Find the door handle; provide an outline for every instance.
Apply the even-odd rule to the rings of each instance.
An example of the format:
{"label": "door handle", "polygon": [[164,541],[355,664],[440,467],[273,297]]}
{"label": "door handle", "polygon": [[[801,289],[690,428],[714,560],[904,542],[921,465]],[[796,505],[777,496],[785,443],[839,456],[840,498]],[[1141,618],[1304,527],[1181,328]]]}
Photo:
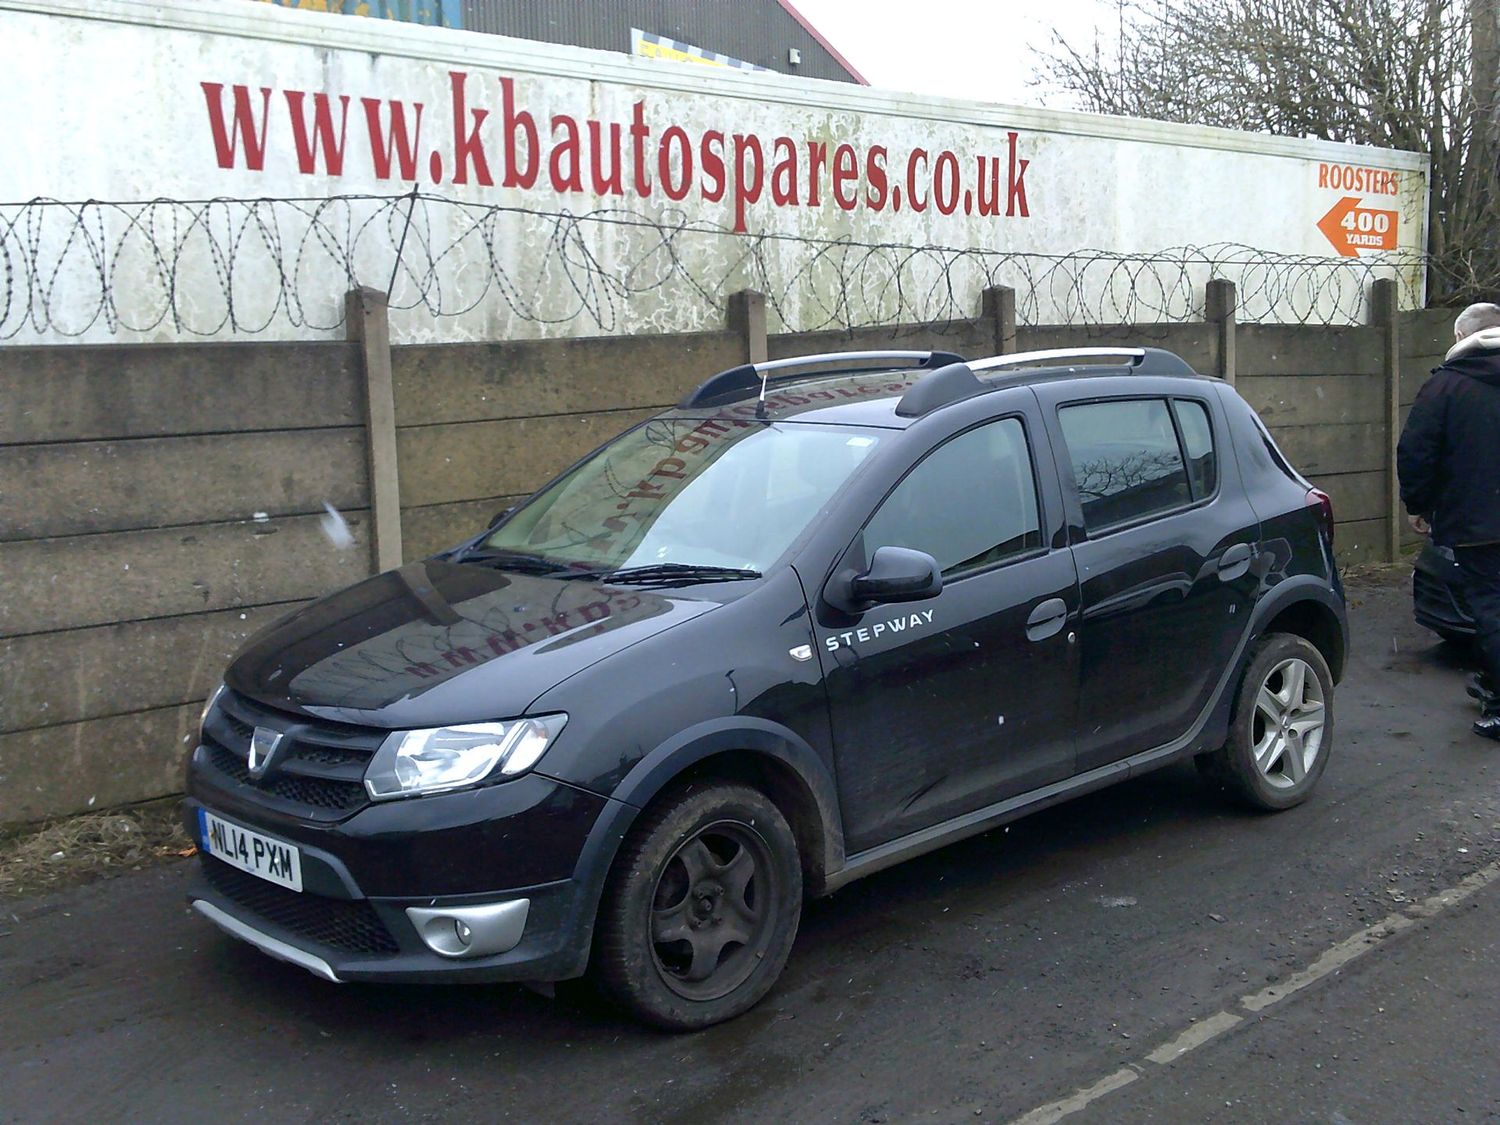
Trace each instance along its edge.
{"label": "door handle", "polygon": [[1226,582],[1234,580],[1247,573],[1253,556],[1252,547],[1241,542],[1226,549],[1218,561],[1217,567],[1220,580]]}
{"label": "door handle", "polygon": [[1042,602],[1035,607],[1027,619],[1026,634],[1031,641],[1041,641],[1052,637],[1062,629],[1067,619],[1067,605],[1061,598],[1053,598]]}

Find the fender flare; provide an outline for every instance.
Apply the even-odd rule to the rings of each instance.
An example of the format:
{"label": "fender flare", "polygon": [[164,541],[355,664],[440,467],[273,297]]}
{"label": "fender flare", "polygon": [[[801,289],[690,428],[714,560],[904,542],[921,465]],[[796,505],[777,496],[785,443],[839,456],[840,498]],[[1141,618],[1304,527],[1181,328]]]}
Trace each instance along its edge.
{"label": "fender flare", "polygon": [[1342,666],[1347,659],[1349,640],[1346,606],[1342,599],[1330,586],[1327,580],[1313,575],[1300,575],[1289,578],[1273,587],[1258,601],[1252,612],[1252,620],[1248,635],[1250,642],[1263,635],[1270,621],[1288,608],[1300,602],[1313,602],[1328,612],[1336,626],[1339,646],[1338,667],[1332,669],[1337,680],[1342,678]]}
{"label": "fender flare", "polygon": [[1227,736],[1233,705],[1255,642],[1266,633],[1266,626],[1287,608],[1302,602],[1313,602],[1328,612],[1337,625],[1342,658],[1347,655],[1349,640],[1344,602],[1329,586],[1327,581],[1312,574],[1289,577],[1268,590],[1250,609],[1250,621],[1224,671],[1211,699],[1200,716],[1185,746],[1194,754],[1215,747]]}
{"label": "fender flare", "polygon": [[[574,945],[577,958],[572,975],[581,975],[586,967],[597,913],[608,875],[623,840],[644,808],[681,774],[706,758],[729,751],[745,751],[772,759],[791,770],[807,790],[820,820],[822,855],[815,857],[814,867],[824,878],[844,866],[844,840],[835,786],[829,770],[808,743],[786,727],[767,720],[744,716],[732,716],[698,724],[678,733],[654,749],[632,767],[607,801],[586,840],[573,874],[578,891],[573,897],[569,930],[581,937]],[[814,885],[811,892],[821,894],[821,886]]]}

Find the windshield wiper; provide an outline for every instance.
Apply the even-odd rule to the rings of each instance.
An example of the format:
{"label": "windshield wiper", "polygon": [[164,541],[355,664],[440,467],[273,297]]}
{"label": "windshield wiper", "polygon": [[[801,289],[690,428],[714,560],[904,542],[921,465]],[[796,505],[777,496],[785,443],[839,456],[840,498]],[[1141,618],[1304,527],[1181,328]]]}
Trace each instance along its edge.
{"label": "windshield wiper", "polygon": [[746,580],[762,577],[761,572],[753,569],[670,562],[625,568],[601,575],[604,581],[637,584],[660,584],[729,580]]}
{"label": "windshield wiper", "polygon": [[559,571],[565,571],[572,567],[570,563],[533,554],[502,549],[477,547],[459,554],[452,560],[458,563],[487,564],[523,573],[552,575]]}

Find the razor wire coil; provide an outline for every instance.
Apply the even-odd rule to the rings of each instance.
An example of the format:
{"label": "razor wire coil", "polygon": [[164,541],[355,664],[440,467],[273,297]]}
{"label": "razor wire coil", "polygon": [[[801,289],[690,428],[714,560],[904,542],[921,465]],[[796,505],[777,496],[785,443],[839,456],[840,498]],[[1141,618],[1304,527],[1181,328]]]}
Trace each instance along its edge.
{"label": "razor wire coil", "polygon": [[1204,283],[1216,277],[1235,281],[1241,322],[1345,324],[1361,322],[1371,281],[1396,275],[1406,306],[1416,305],[1424,257],[1409,253],[1357,259],[1279,254],[1227,242],[1132,253],[1083,249],[1065,254],[741,232],[678,212],[605,208],[576,213],[474,203],[414,192],[398,196],[65,202],[46,198],[0,205],[0,341],[164,334],[205,338],[249,337],[280,327],[328,334],[343,325],[342,288],[369,285],[389,291],[391,308],[443,320],[487,310],[545,331],[578,335],[615,334],[655,300],[707,321],[721,315],[729,294],[747,288],[764,293],[768,310],[786,331],[811,332],[895,325],[939,327],[974,318],[981,289],[1007,285],[1015,291],[1018,323],[1072,326],[1188,322],[1204,318]]}

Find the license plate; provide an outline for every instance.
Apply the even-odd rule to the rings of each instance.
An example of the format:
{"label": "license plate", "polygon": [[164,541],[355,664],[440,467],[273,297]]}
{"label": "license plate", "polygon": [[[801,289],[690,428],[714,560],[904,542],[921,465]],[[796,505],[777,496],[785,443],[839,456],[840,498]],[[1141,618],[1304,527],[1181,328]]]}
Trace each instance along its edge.
{"label": "license plate", "polygon": [[206,810],[199,808],[200,845],[205,852],[239,869],[281,886],[300,892],[302,888],[299,850],[293,845],[277,840],[224,820]]}

